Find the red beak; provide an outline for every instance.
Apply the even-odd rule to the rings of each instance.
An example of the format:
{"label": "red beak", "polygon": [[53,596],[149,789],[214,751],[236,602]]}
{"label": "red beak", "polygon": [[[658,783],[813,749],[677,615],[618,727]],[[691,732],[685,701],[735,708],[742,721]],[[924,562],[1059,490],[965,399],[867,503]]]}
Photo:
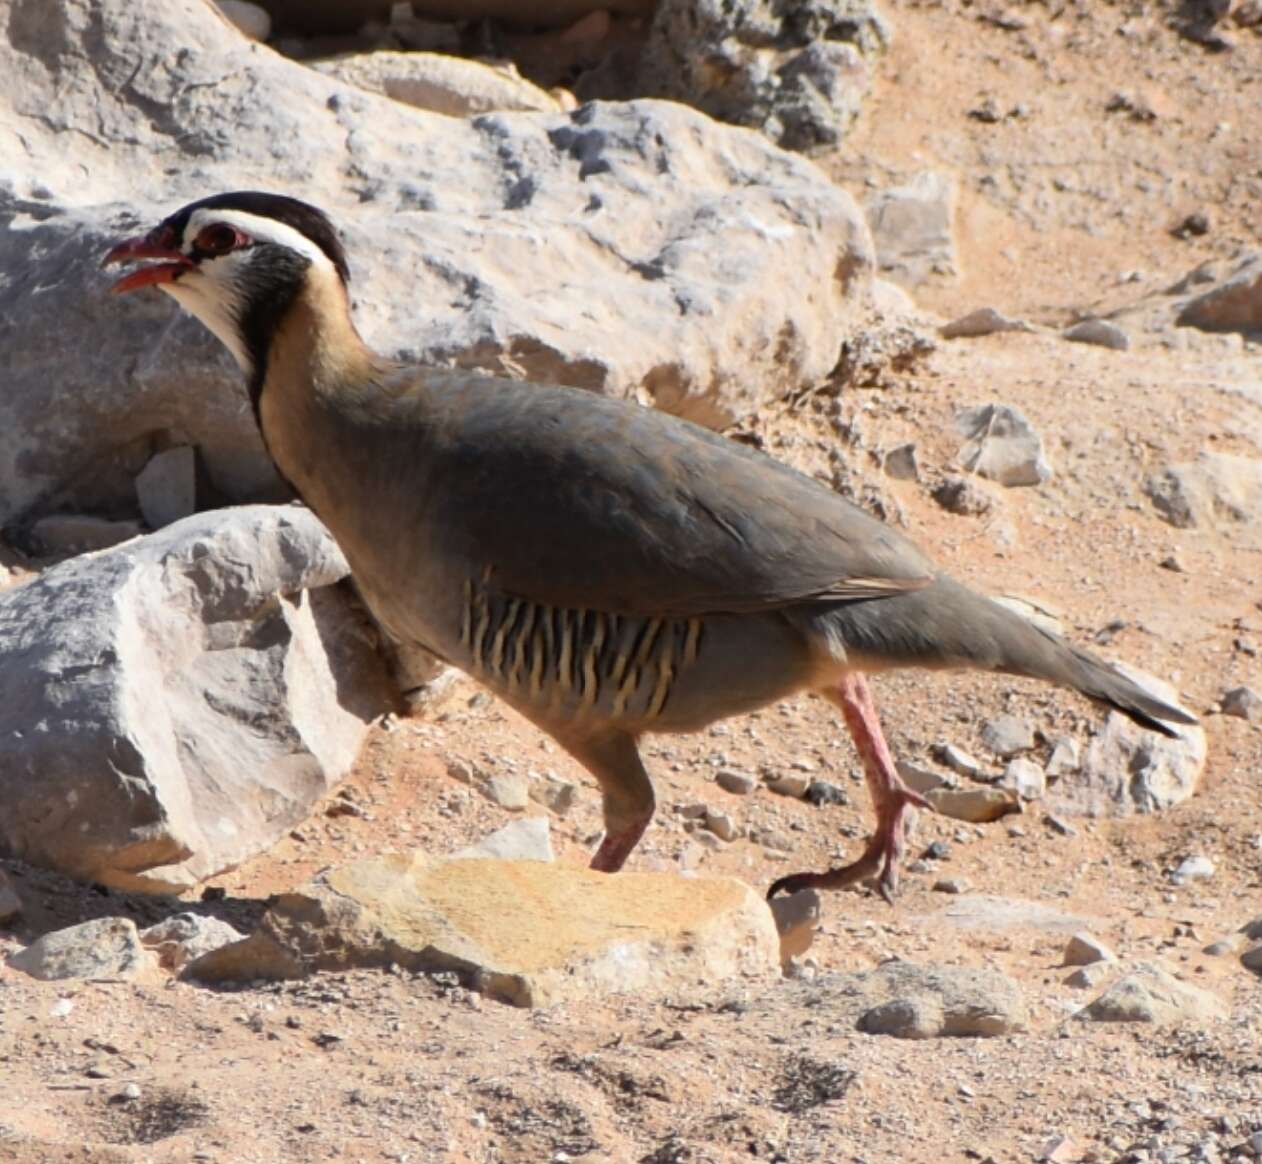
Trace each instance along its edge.
{"label": "red beak", "polygon": [[174,248],[172,233],[168,227],[160,227],[144,236],[139,236],[122,241],[112,248],[103,259],[102,266],[146,260],[159,260],[155,263],[140,268],[115,281],[109,288],[110,293],[120,294],[130,292],[144,287],[173,282],[185,271],[194,267],[194,262],[182,252]]}

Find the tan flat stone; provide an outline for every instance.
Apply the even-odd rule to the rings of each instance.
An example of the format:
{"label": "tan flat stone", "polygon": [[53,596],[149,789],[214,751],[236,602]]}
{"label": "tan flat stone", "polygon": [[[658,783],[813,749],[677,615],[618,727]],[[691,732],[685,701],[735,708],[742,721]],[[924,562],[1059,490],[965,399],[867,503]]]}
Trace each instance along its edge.
{"label": "tan flat stone", "polygon": [[335,869],[275,902],[251,937],[206,955],[188,968],[187,976],[214,981],[301,976],[313,970],[397,964],[411,970],[457,971],[472,988],[515,1005],[536,1006],[620,992],[659,995],[736,976],[774,978],[779,972],[779,939],[768,907],[747,885],[732,879],[683,877],[667,873],[603,873],[530,861],[483,859],[451,860],[418,853],[383,856]]}

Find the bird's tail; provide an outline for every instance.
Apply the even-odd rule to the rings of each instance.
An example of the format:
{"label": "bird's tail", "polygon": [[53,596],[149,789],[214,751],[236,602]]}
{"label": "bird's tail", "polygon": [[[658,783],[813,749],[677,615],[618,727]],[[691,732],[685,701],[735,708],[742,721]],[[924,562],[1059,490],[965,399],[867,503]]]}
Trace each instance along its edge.
{"label": "bird's tail", "polygon": [[1073,689],[1123,712],[1137,723],[1168,736],[1178,734],[1169,724],[1196,724],[1195,716],[1145,690],[1121,671],[1004,606],[942,575],[923,589],[876,600],[848,603],[829,614],[841,623],[836,628],[858,660],[870,659],[873,664],[936,667],[965,666],[1043,679]]}

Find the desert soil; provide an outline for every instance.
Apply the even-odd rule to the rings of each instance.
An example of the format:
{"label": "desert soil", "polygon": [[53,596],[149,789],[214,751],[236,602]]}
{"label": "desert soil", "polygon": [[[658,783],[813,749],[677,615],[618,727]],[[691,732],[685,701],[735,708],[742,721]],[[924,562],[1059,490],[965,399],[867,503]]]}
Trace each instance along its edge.
{"label": "desert soil", "polygon": [[[1070,636],[1170,680],[1207,727],[1210,757],[1198,796],[1159,817],[1074,821],[1072,836],[1053,830],[1040,809],[977,828],[922,814],[912,854],[941,839],[950,855],[905,879],[894,907],[867,891],[830,894],[810,960],[819,972],[868,969],[889,958],[997,968],[1018,981],[1030,1007],[1029,1031],[997,1039],[907,1041],[869,1036],[832,1021],[809,980],[758,989],[727,981],[663,1003],[623,997],[529,1012],[487,1002],[441,980],[368,971],[220,992],[185,983],[35,982],[0,965],[0,1160],[6,1164],[351,1161],[365,1164],[506,1161],[1028,1161],[1065,1136],[1059,1160],[1226,1160],[1262,1123],[1262,984],[1233,958],[1205,955],[1202,947],[1262,913],[1262,725],[1211,713],[1224,690],[1244,682],[1262,688],[1262,525],[1176,530],[1158,518],[1141,490],[1147,474],[1210,449],[1262,457],[1262,363],[1256,343],[1169,331],[1121,353],[1023,333],[947,343],[880,387],[816,393],[758,417],[753,427],[771,452],[827,478],[834,449],[877,487],[917,540],[958,576],[994,591],[1034,596],[1057,609]],[[1262,245],[1261,36],[1241,30],[1234,51],[1214,54],[1172,32],[1152,5],[925,4],[896,0],[886,6],[897,36],[859,126],[843,149],[820,163],[857,193],[930,167],[953,173],[959,185],[959,276],[916,290],[917,303],[947,318],[985,304],[1051,326],[1158,291],[1201,262]],[[689,737],[652,739],[645,752],[659,792],[659,818],[632,865],[733,875],[760,887],[789,870],[823,868],[856,851],[871,820],[857,762],[834,713],[803,698]],[[215,882],[226,899],[201,906],[248,926],[266,898],[327,865],[392,848],[454,849],[511,819],[447,770],[457,759],[485,771],[552,771],[583,786],[578,806],[552,826],[560,861],[582,864],[600,827],[596,791],[584,773],[528,724],[463,681],[430,714],[373,731],[348,787],[361,815],[318,815],[270,852]],[[1081,917],[1124,957],[1159,957],[1228,1004],[1229,1020],[1174,1028],[1079,1023],[1070,1016],[1092,995],[1064,984],[1062,932],[948,925],[938,878],[964,880],[974,893],[1029,899]],[[1068,693],[1001,676],[902,673],[874,680],[892,745],[903,759],[930,764],[933,744],[946,740],[992,762],[980,740],[981,724],[1006,710],[1029,717],[1047,737],[1084,732],[1104,714]],[[953,411],[993,399],[1018,406],[1043,436],[1057,475],[1041,488],[994,490],[996,506],[980,518],[947,514],[928,495],[959,449]],[[15,878],[28,907],[22,937],[93,916],[126,913],[146,924],[188,903],[110,896],[30,872]],[[800,767],[842,786],[850,803],[820,807],[770,794],[728,795],[712,780],[719,766],[758,774]],[[788,862],[748,838],[712,849],[685,831],[677,805],[711,803],[791,850]],[[883,479],[871,452],[915,440],[924,482]],[[1175,888],[1167,873],[1191,853],[1213,859],[1213,877]],[[1194,210],[1209,214],[1209,233],[1180,240],[1170,230]],[[1154,111],[1147,121],[1107,108],[1121,90]],[[113,1101],[128,1082],[140,1087],[139,1102]],[[969,115],[989,102],[998,122]]]}

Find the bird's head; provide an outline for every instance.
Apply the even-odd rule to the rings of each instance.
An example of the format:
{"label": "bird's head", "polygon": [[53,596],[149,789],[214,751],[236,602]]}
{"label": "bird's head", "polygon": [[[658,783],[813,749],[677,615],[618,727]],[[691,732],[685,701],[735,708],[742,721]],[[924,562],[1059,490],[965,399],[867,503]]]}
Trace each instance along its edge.
{"label": "bird's head", "polygon": [[268,346],[280,320],[303,289],[311,285],[333,286],[340,294],[350,278],[345,253],[330,220],[322,211],[292,197],[244,190],[216,195],[190,204],[173,213],[146,234],[121,241],[107,253],[102,263],[146,263],[116,281],[109,290],[119,294],[154,286],[171,296],[223,342],[249,377],[260,375],[265,367]]}

